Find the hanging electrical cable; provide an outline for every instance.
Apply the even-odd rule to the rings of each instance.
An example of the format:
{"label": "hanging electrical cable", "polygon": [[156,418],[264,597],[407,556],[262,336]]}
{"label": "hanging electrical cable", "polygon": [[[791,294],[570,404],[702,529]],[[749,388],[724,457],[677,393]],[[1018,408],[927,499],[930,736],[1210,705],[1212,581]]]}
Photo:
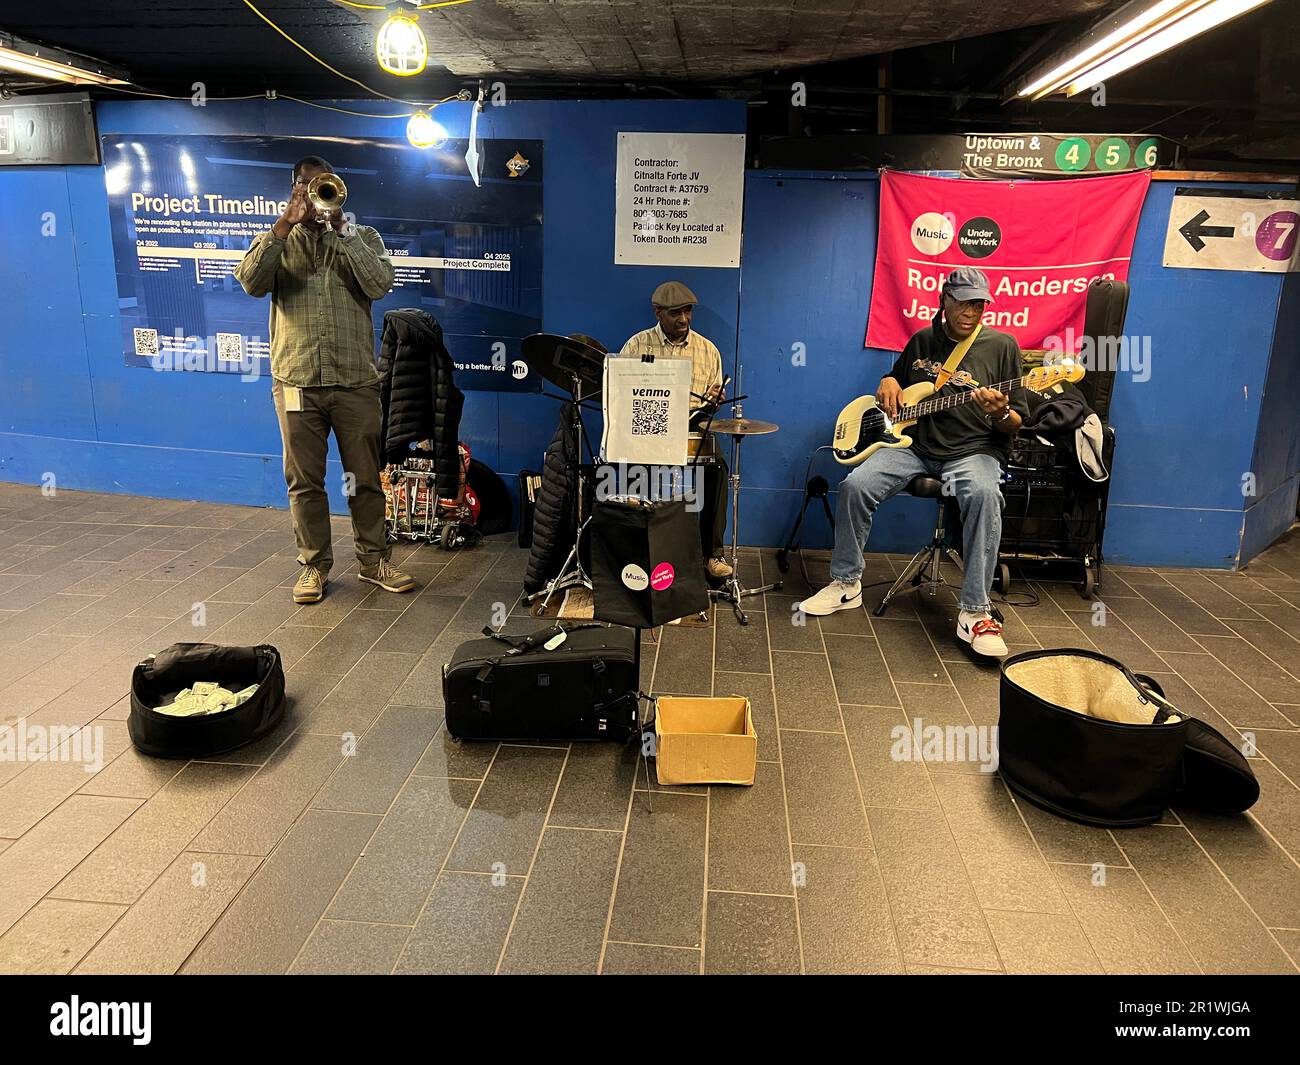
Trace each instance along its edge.
{"label": "hanging electrical cable", "polygon": [[[338,70],[295,39],[261,11],[249,0],[243,0],[246,6],[293,45],[331,72],[383,99],[408,105],[412,110],[389,114],[384,114],[338,107],[271,90],[262,93],[206,97],[212,101],[243,101],[256,99],[287,100],[306,106],[357,117],[407,121],[406,135],[409,142],[419,148],[440,147],[450,137],[445,128],[433,118],[431,112],[439,106],[454,101],[470,101],[475,98],[468,88],[436,101],[423,102],[405,100],[380,91]],[[114,85],[111,91],[166,100],[192,100],[190,94],[171,94],[152,91],[132,83],[134,88]],[[439,3],[419,5],[419,9],[453,6],[470,0],[444,0]],[[387,5],[371,5],[347,1],[346,6],[384,11]],[[344,4],[346,0],[332,0]]]}
{"label": "hanging electrical cable", "polygon": [[[318,56],[284,30],[252,3],[252,0],[242,0],[243,3],[269,26],[288,41],[324,68],[347,81],[364,89],[373,95],[397,102],[409,104],[414,103],[391,95],[372,87],[363,82],[344,73]],[[414,106],[420,106],[416,102]]]}

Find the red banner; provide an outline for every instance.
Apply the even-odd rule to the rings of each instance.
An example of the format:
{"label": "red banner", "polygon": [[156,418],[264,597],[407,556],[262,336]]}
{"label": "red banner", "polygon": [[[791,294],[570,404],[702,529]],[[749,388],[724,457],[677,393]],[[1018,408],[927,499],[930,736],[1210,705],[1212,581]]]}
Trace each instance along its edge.
{"label": "red banner", "polygon": [[1043,348],[1045,339],[1082,333],[1088,283],[1097,278],[1126,280],[1141,206],[1150,180],[1148,172],[1080,179],[1005,182],[931,177],[886,171],[881,181],[879,237],[865,346],[897,351],[936,315],[943,278],[957,266],[976,266],[988,276],[993,297],[983,323],[1015,336],[1022,348]]}

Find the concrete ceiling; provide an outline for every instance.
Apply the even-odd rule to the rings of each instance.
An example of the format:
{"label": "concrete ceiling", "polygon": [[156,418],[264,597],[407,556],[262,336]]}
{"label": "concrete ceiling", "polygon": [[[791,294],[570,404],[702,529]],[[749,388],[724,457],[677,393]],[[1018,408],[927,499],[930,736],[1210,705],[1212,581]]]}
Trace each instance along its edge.
{"label": "concrete ceiling", "polygon": [[[655,79],[711,81],[778,69],[840,60],[1058,21],[1115,6],[1118,0],[639,0],[479,0],[419,14],[431,48],[430,70],[417,78],[399,79],[380,72],[373,56],[374,30],[383,14],[341,7],[326,0],[253,0],[267,16],[328,62],[384,91],[410,98],[429,98],[450,80],[486,75],[585,81]],[[348,84],[314,63],[237,0],[42,0],[0,5],[0,31],[96,56],[129,70],[138,84],[172,87],[203,79],[212,91],[260,91],[271,87],[287,92],[339,95]]]}
{"label": "concrete ceiling", "polygon": [[1111,6],[1110,0],[780,0],[665,0],[659,4],[618,0],[475,0],[471,3],[422,14],[434,57],[455,75],[528,73],[586,78],[671,77],[698,80],[728,78],[762,71],[840,60],[1055,21]]}

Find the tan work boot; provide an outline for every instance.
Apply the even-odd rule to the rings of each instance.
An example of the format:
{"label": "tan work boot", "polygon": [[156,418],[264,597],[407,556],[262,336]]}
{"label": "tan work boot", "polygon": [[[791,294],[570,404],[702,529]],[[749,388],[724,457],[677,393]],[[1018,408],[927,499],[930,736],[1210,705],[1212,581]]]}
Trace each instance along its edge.
{"label": "tan work boot", "polygon": [[710,577],[717,579],[723,579],[731,576],[733,572],[733,567],[722,557],[720,556],[706,560],[706,569]]}
{"label": "tan work boot", "polygon": [[321,601],[324,596],[324,591],[327,580],[327,571],[311,564],[302,566],[300,574],[292,589],[293,601],[298,604],[313,604]]}
{"label": "tan work boot", "polygon": [[372,567],[362,567],[359,573],[359,579],[363,582],[374,584],[389,592],[402,593],[413,591],[417,586],[414,578],[398,569],[385,559]]}

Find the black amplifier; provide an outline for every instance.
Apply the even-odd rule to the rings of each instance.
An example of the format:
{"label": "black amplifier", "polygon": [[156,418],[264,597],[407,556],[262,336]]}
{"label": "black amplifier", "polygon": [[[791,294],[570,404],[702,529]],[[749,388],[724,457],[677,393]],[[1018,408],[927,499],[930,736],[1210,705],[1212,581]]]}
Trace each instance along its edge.
{"label": "black amplifier", "polygon": [[1052,445],[1031,437],[1018,439],[1015,443],[1003,476],[1004,486],[1009,489],[1065,486],[1069,472],[1068,464],[1073,461],[1073,456]]}
{"label": "black amplifier", "polygon": [[1018,466],[1013,463],[1007,466],[1003,476],[1004,487],[1014,492],[1021,489],[1044,487],[1064,487],[1066,480],[1066,467],[1057,465],[1042,467]]}

